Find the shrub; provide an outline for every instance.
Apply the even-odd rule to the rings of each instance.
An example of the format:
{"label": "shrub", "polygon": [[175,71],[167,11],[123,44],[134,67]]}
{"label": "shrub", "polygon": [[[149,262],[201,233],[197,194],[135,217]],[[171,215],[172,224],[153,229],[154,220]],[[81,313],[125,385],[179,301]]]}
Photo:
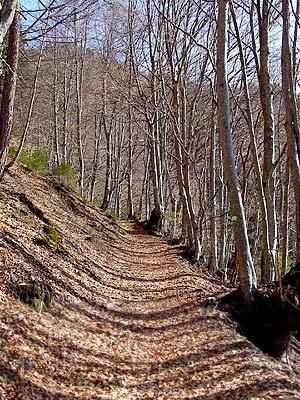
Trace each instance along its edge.
{"label": "shrub", "polygon": [[17,152],[16,148],[14,146],[10,146],[8,152],[8,156],[12,158],[14,158]]}
{"label": "shrub", "polygon": [[59,165],[52,168],[52,172],[54,176],[58,178],[60,182],[66,184],[70,186],[74,186],[75,184],[74,180],[76,173],[70,163],[63,161],[59,164]]}
{"label": "shrub", "polygon": [[19,158],[19,161],[32,171],[37,172],[44,173],[48,173],[49,171],[48,166],[49,158],[46,152],[42,149],[35,149],[31,150],[26,150],[22,152]]}
{"label": "shrub", "polygon": [[60,240],[59,236],[57,232],[52,223],[48,224],[45,224],[43,228],[45,234],[41,240],[43,244],[44,244],[50,247],[54,247]]}

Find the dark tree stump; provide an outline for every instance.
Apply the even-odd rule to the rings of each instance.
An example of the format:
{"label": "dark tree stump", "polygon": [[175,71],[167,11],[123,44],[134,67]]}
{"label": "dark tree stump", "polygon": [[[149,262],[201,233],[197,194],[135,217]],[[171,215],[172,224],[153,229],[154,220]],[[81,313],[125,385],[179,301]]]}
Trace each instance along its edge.
{"label": "dark tree stump", "polygon": [[158,208],[154,208],[151,213],[150,217],[145,226],[146,230],[156,236],[161,236],[161,232],[163,217],[163,213],[162,211],[157,209]]}

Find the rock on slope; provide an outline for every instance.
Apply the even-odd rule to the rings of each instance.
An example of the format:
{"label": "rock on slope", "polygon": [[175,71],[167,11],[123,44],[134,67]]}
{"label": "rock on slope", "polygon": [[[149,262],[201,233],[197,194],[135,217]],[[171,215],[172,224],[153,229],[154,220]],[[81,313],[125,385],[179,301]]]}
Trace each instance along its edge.
{"label": "rock on slope", "polygon": [[[278,362],[263,354],[244,338],[238,335],[225,316],[212,307],[202,308],[205,297],[220,292],[220,288],[208,275],[192,271],[187,261],[180,257],[178,247],[169,246],[164,240],[148,236],[138,224],[126,222],[118,225],[94,208],[85,204],[69,190],[60,186],[47,177],[37,176],[20,168],[11,175],[6,175],[0,186],[0,392],[0,400],[27,399],[156,399],[299,399],[300,387],[298,378]],[[51,290],[52,306],[45,311],[35,306],[30,308],[12,295],[18,296],[20,284],[39,285],[40,290]]]}

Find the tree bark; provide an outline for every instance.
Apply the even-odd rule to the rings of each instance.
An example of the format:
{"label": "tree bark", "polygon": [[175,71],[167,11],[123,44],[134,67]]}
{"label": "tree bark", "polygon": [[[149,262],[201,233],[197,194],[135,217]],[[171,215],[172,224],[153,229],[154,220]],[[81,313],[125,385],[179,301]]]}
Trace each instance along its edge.
{"label": "tree bark", "polygon": [[[6,60],[7,67],[5,75],[1,102],[0,125],[0,181],[3,178],[5,167],[13,119],[14,102],[17,76],[17,70],[19,50],[20,20],[18,9],[19,4],[17,1],[13,21],[9,29],[8,48]],[[0,32],[1,30],[1,23],[0,25]]]}
{"label": "tree bark", "polygon": [[8,0],[4,1],[1,1],[0,4],[1,15],[0,20],[0,77],[3,73],[3,63],[2,59],[3,51],[3,43],[9,29],[13,22],[16,10],[19,10],[19,0]]}
{"label": "tree bark", "polygon": [[15,155],[11,161],[6,167],[7,169],[12,168],[18,159],[22,151],[25,144],[26,139],[30,125],[32,115],[36,96],[38,79],[39,72],[41,64],[42,57],[44,46],[44,42],[42,42],[40,49],[38,61],[36,66],[36,70],[34,80],[32,92],[28,111],[25,125],[21,138],[17,151]]}
{"label": "tree bark", "polygon": [[211,118],[210,139],[210,162],[209,183],[210,191],[209,189],[210,207],[210,260],[209,267],[211,272],[215,272],[218,267],[218,249],[217,238],[216,215],[216,170],[215,172],[216,164],[216,135],[215,110],[214,95],[213,97],[212,114]]}
{"label": "tree bark", "polygon": [[270,8],[269,0],[263,0],[262,11],[258,3],[259,36],[260,42],[260,51],[258,76],[264,125],[264,155],[262,181],[266,202],[268,224],[269,244],[273,260],[272,264],[267,260],[263,260],[262,271],[262,283],[272,282],[275,278],[275,269],[274,264],[275,254],[277,247],[277,227],[275,207],[275,190],[274,167],[274,120],[272,98],[272,93],[269,68],[269,46],[268,42],[269,38],[269,6]]}
{"label": "tree bark", "polygon": [[244,96],[246,112],[246,118],[250,139],[251,150],[254,167],[256,178],[258,198],[262,217],[262,244],[263,259],[262,272],[263,280],[268,281],[268,276],[273,279],[275,270],[273,255],[269,240],[269,223],[266,200],[262,176],[261,166],[260,166],[255,135],[252,113],[249,90],[248,87],[248,79],[246,69],[246,64],[243,52],[243,48],[233,4],[230,3],[232,15],[236,33],[239,50],[239,54],[241,65],[243,85]]}
{"label": "tree bark", "polygon": [[285,127],[287,139],[288,153],[288,158],[291,174],[291,178],[293,185],[295,204],[296,239],[296,263],[300,262],[300,162],[299,133],[299,124],[298,126],[296,99],[294,85],[294,79],[289,42],[289,0],[282,0],[283,29],[282,34],[282,51],[281,56],[282,78],[282,89],[285,111]]}
{"label": "tree bark", "polygon": [[235,163],[231,131],[230,110],[227,76],[227,30],[228,0],[219,0],[218,27],[217,50],[217,80],[218,126],[223,158],[225,177],[227,182],[230,202],[232,210],[235,214],[237,222],[233,225],[235,241],[237,252],[238,269],[241,291],[246,305],[250,308],[253,302],[253,294],[257,286],[255,271],[249,245],[244,211]]}

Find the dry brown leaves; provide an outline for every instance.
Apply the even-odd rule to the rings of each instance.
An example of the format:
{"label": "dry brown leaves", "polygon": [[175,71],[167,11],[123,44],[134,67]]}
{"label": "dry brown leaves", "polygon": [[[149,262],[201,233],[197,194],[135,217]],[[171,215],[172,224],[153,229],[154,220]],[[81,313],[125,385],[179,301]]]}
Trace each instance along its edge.
{"label": "dry brown leaves", "polygon": [[[0,188],[0,261],[1,265],[0,316],[0,400],[23,399],[119,399],[300,399],[299,380],[280,363],[264,355],[245,339],[237,334],[224,315],[213,308],[200,307],[204,297],[219,292],[221,288],[205,274],[192,271],[187,262],[178,256],[178,248],[169,246],[164,240],[148,236],[136,224],[125,222],[120,229],[92,208],[80,205],[73,213],[60,193],[54,190],[47,179],[38,178],[19,170],[13,177],[7,176]],[[26,276],[47,280],[55,290],[55,301],[51,312],[40,314],[8,295],[6,284],[12,279],[25,279]],[[21,204],[17,193],[25,193],[53,222],[62,239],[61,244],[53,249],[37,245],[34,239],[42,234],[42,223]]]}

